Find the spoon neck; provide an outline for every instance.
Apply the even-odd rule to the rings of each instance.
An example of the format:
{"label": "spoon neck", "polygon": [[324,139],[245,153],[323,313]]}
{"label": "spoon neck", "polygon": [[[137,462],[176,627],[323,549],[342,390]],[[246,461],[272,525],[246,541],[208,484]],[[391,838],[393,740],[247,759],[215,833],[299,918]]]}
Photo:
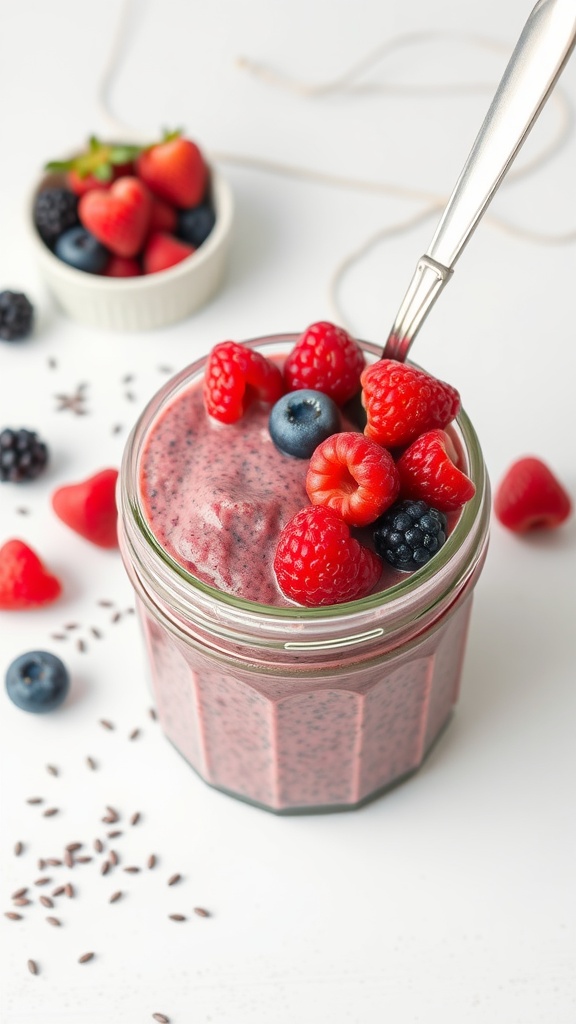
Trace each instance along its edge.
{"label": "spoon neck", "polygon": [[384,349],[382,356],[404,362],[416,334],[433,305],[453,274],[453,268],[445,266],[425,253],[419,260]]}

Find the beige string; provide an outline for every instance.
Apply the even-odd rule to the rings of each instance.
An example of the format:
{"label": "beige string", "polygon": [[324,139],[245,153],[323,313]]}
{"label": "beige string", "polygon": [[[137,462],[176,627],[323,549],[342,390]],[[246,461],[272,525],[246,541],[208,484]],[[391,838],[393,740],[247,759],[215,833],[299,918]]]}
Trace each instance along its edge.
{"label": "beige string", "polygon": [[[425,31],[402,34],[388,39],[337,77],[317,84],[302,82],[247,57],[238,58],[237,67],[272,87],[287,90],[307,100],[347,94],[360,97],[376,93],[404,95],[459,95],[481,92],[494,93],[496,85],[487,83],[430,83],[422,85],[357,81],[360,77],[398,51],[439,42],[447,42],[508,54],[511,47],[484,36],[459,33]],[[408,218],[382,227],[341,260],[332,273],[329,283],[329,298],[336,321],[350,327],[339,303],[339,293],[347,272],[379,244],[408,231],[444,209],[449,197],[396,183],[343,176],[248,154],[212,151],[208,155],[210,160],[341,189],[350,189],[370,194],[385,195],[425,205],[423,209]],[[113,114],[110,97],[112,86],[126,52],[130,26],[139,8],[136,0],[124,0],[118,24],[98,88],[97,100],[101,118],[113,134],[128,141],[136,138],[135,130]],[[553,138],[528,160],[508,173],[503,187],[528,176],[547,162],[562,149],[571,134],[572,111],[565,93],[557,87],[550,101],[556,108],[558,123]],[[547,233],[530,229],[488,213],[482,221],[511,235],[537,244],[564,245],[576,241],[576,228],[562,233]]]}

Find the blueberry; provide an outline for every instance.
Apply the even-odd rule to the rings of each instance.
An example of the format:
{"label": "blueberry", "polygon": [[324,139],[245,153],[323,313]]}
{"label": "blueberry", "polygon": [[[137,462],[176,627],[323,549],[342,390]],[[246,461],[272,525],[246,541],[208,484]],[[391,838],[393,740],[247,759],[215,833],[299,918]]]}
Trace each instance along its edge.
{"label": "blueberry", "polygon": [[269,421],[270,434],[275,444],[283,453],[300,458],[309,458],[320,443],[341,429],[339,410],[333,400],[322,392],[314,390],[303,389],[288,393],[278,400],[272,409]]}
{"label": "blueberry", "polygon": [[17,657],[8,668],[6,675],[6,687],[9,698],[16,706],[25,711],[36,713],[45,713],[53,710],[62,704],[66,697],[69,689],[69,674],[63,662],[56,656],[48,652],[40,651],[31,651]]}
{"label": "blueberry", "polygon": [[197,247],[203,243],[211,232],[215,223],[215,214],[213,208],[207,201],[194,207],[180,210],[178,214],[177,234],[180,238]]}
{"label": "blueberry", "polygon": [[81,226],[71,228],[60,235],[55,244],[55,255],[70,266],[89,273],[98,274],[104,270],[109,258],[108,250],[92,235]]}

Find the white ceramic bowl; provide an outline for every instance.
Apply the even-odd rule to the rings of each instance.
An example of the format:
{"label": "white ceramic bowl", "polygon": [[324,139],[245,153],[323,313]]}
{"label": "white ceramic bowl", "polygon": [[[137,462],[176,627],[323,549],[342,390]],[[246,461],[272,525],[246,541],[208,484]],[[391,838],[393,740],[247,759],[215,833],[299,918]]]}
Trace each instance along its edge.
{"label": "white ceramic bowl", "polygon": [[90,274],[70,267],[55,256],[42,240],[35,227],[33,213],[36,196],[45,188],[63,184],[63,174],[47,174],[34,190],[28,210],[28,222],[35,255],[43,278],[65,312],[76,321],[99,328],[127,331],[158,328],[186,318],[209,300],[221,286],[230,241],[233,218],[233,199],[230,187],[217,171],[211,169],[211,194],[216,216],[215,225],[205,242],[191,255],[173,267],[157,273],[129,278],[112,278]]}

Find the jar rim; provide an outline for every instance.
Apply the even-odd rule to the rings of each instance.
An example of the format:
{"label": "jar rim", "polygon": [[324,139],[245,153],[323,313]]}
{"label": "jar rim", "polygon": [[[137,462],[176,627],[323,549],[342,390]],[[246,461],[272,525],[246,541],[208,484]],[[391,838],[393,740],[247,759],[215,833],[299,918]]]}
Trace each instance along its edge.
{"label": "jar rim", "polygon": [[[279,628],[290,623],[300,625],[345,620],[353,628],[353,620],[361,619],[365,614],[403,605],[417,591],[424,595],[434,581],[434,594],[429,594],[432,604],[438,597],[436,581],[447,584],[441,587],[442,597],[454,582],[448,570],[455,555],[474,532],[474,527],[483,511],[486,518],[488,479],[477,435],[466,413],[462,410],[454,421],[468,461],[468,471],[476,486],[476,493],[463,509],[445,544],[426,565],[412,572],[388,588],[354,601],[315,608],[266,605],[228,594],[204,582],[189,572],[161,546],[148,523],[141,500],[140,485],[140,457],[146,436],[159,415],[201,373],[207,358],[207,354],[174,375],[151,399],[137,421],[126,444],[121,474],[120,503],[123,510],[129,511],[138,538],[154,556],[156,570],[166,575],[179,590],[184,586],[192,601],[195,595],[204,603],[208,602],[232,618],[239,617],[244,621],[277,623]],[[281,346],[294,343],[300,335],[294,333],[263,336],[242,342],[249,347]],[[381,359],[381,349],[373,343],[360,341],[363,351]],[[483,544],[487,531],[487,520],[481,531]]]}

